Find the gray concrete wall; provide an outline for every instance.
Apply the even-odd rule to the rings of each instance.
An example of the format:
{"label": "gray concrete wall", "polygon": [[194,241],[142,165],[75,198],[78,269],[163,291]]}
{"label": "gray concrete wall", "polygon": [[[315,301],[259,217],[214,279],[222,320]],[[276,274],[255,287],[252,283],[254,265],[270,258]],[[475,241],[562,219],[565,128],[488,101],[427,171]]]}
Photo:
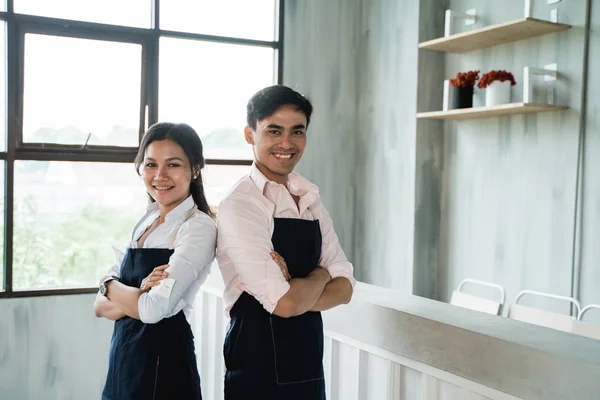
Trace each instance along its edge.
{"label": "gray concrete wall", "polygon": [[100,398],[108,367],[108,351],[113,325],[109,320],[95,318],[93,307],[95,294],[85,295],[59,296],[5,299],[0,299],[0,398],[10,400],[42,399],[47,400],[75,400]]}
{"label": "gray concrete wall", "polygon": [[358,132],[356,160],[354,173],[356,203],[354,215],[354,236],[355,263],[360,271],[359,279],[380,285],[410,291],[412,286],[413,244],[413,222],[415,171],[416,122],[414,118],[416,112],[417,80],[418,7],[408,7],[410,1],[362,1],[360,55],[356,61],[359,66],[359,88],[357,102]]}
{"label": "gray concrete wall", "polygon": [[[444,138],[443,131],[444,125],[443,121],[419,119],[416,126],[416,153],[415,176],[414,240],[413,287],[412,294],[435,299],[437,289],[437,278],[440,265],[440,229],[442,205]],[[439,79],[445,75],[445,54],[441,52],[418,51],[417,83],[418,87],[417,104],[417,112],[442,109],[443,88]],[[432,0],[421,0],[418,29],[420,42],[443,36],[444,28],[444,13],[439,11],[447,8],[448,1]]]}
{"label": "gray concrete wall", "polygon": [[[522,101],[523,67],[557,63],[560,75],[556,92],[556,103],[569,105],[568,111],[445,123],[443,209],[441,222],[442,256],[438,277],[438,298],[447,302],[453,288],[466,277],[492,281],[506,287],[508,301],[512,302],[518,292],[525,288],[571,296],[574,222],[578,147],[580,125],[586,1],[564,1],[558,4],[559,20],[574,26],[568,31],[463,54],[449,54],[446,58],[446,77],[450,78],[460,71],[479,69],[483,73],[493,69],[505,69],[513,72],[518,84],[512,88],[512,101]],[[523,15],[523,1],[484,2],[472,0],[452,0],[451,9],[463,11],[474,6],[482,17],[480,24],[488,25],[516,19]],[[534,1],[534,17],[549,18],[550,7],[541,1]],[[474,106],[485,104],[485,92],[476,88]],[[560,303],[546,302],[549,307],[561,309]],[[544,102],[541,90],[536,101]]]}
{"label": "gray concrete wall", "polygon": [[284,64],[283,76],[285,83],[306,95],[313,102],[314,112],[309,128],[307,149],[298,169],[303,175],[322,186],[321,196],[334,222],[337,233],[348,257],[354,259],[354,232],[356,153],[356,145],[359,134],[356,111],[359,63],[358,43],[360,39],[359,22],[360,1],[356,0],[334,0],[325,2],[317,1],[285,1]]}
{"label": "gray concrete wall", "polygon": [[313,1],[286,1],[284,83],[299,88],[311,98],[315,106],[315,116],[309,131],[309,144],[298,170],[321,187],[321,195],[332,216],[344,250],[355,265],[357,279],[385,286],[412,291],[413,234],[415,190],[416,102],[417,94],[418,20],[419,10],[412,1]]}
{"label": "gray concrete wall", "polygon": [[[588,80],[586,87],[586,94],[587,104],[584,130],[583,165],[583,179],[581,184],[583,196],[581,220],[581,246],[580,271],[578,283],[580,290],[579,299],[585,304],[595,303],[600,305],[600,148],[600,94],[598,90],[600,86],[600,77],[598,73],[600,69],[600,4],[594,1],[591,10],[591,25],[589,49]],[[600,322],[600,311],[590,311],[584,318]]]}

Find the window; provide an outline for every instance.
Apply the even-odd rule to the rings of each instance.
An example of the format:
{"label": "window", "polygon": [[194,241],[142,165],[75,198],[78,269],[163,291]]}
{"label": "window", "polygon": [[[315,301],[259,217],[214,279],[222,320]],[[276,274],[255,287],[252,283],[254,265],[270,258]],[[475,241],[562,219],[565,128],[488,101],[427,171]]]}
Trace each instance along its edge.
{"label": "window", "polygon": [[282,44],[278,38],[280,4],[276,1],[127,0],[13,0],[14,9],[0,14],[0,181],[4,195],[0,197],[0,256],[5,267],[0,272],[0,297],[96,292],[97,282],[116,261],[115,249],[122,251],[128,245],[133,228],[145,211],[147,195],[132,162],[145,128],[158,121],[187,122],[198,132],[204,144],[206,164],[203,175],[209,205],[217,206],[234,183],[247,173],[252,161],[252,153],[243,136],[246,102],[258,89],[276,83],[281,62]]}
{"label": "window", "polygon": [[127,245],[132,228],[144,214],[147,201],[143,185],[132,164],[112,163],[81,163],[58,161],[15,161],[14,217],[14,237],[19,239],[13,242],[14,290],[38,288],[94,286],[116,260],[110,248],[114,247],[122,251]]}
{"label": "window", "polygon": [[151,18],[152,0],[36,0],[13,0],[16,13],[65,19],[87,21],[91,22],[147,28],[151,28]]}
{"label": "window", "polygon": [[86,145],[137,146],[139,133],[141,80],[141,45],[94,40],[27,34],[25,40],[23,142]]}
{"label": "window", "polygon": [[270,41],[274,40],[276,28],[276,2],[272,0],[249,1],[245,0],[161,0],[160,19],[161,29],[190,32],[204,34]]}
{"label": "window", "polygon": [[236,182],[238,181],[249,172],[250,167],[246,165],[216,165],[208,165],[204,168],[202,177],[204,182],[205,192],[209,206],[217,206]]}
{"label": "window", "polygon": [[246,113],[246,103],[253,94],[261,88],[273,84],[274,67],[273,69],[274,51],[270,48],[258,48],[249,46],[215,43],[181,39],[163,38],[160,43],[160,61],[159,120],[186,121],[198,132],[202,140],[206,159],[252,159],[251,149],[246,142],[243,135]]}

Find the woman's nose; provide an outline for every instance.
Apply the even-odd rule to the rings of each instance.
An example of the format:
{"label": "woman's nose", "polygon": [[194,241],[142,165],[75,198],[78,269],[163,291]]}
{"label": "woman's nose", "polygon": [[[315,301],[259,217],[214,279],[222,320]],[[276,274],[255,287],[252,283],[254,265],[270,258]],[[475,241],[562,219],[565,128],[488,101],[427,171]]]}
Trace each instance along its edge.
{"label": "woman's nose", "polygon": [[166,178],[167,176],[167,172],[165,168],[164,168],[158,167],[160,168],[157,168],[154,179],[157,180],[161,180]]}

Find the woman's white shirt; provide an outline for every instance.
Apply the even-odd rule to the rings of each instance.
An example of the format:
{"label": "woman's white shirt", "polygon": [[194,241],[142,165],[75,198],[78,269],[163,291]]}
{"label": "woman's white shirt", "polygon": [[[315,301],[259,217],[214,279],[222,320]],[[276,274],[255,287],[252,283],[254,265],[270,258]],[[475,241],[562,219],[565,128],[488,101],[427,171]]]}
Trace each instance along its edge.
{"label": "woman's white shirt", "polygon": [[[194,208],[194,202],[191,196],[166,215],[164,222],[148,235],[143,244],[143,248],[173,248],[174,252],[169,259],[168,276],[161,284],[142,294],[138,302],[138,310],[141,321],[145,323],[156,323],[165,318],[171,317],[182,310],[189,322],[195,297],[201,285],[206,279],[215,256],[217,230],[215,224],[211,218],[203,212]],[[137,248],[137,241],[160,215],[158,204],[153,203],[148,206],[146,215],[140,220],[133,231],[130,247]],[[120,275],[120,266],[123,254],[117,254],[117,263],[109,271],[110,275]]]}

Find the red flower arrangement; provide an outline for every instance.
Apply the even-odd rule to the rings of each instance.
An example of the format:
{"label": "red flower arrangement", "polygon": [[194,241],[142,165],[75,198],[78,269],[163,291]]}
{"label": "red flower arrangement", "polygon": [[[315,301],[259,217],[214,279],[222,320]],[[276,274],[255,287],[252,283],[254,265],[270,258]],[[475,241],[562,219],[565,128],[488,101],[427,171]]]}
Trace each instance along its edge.
{"label": "red flower arrangement", "polygon": [[450,84],[455,87],[461,88],[472,87],[474,86],[477,79],[479,79],[479,70],[475,71],[459,72],[454,79],[450,79]]}
{"label": "red flower arrangement", "polygon": [[513,74],[504,70],[492,70],[487,73],[483,74],[478,84],[479,88],[483,89],[490,85],[492,82],[497,81],[503,82],[506,81],[510,81],[513,87],[516,83]]}

